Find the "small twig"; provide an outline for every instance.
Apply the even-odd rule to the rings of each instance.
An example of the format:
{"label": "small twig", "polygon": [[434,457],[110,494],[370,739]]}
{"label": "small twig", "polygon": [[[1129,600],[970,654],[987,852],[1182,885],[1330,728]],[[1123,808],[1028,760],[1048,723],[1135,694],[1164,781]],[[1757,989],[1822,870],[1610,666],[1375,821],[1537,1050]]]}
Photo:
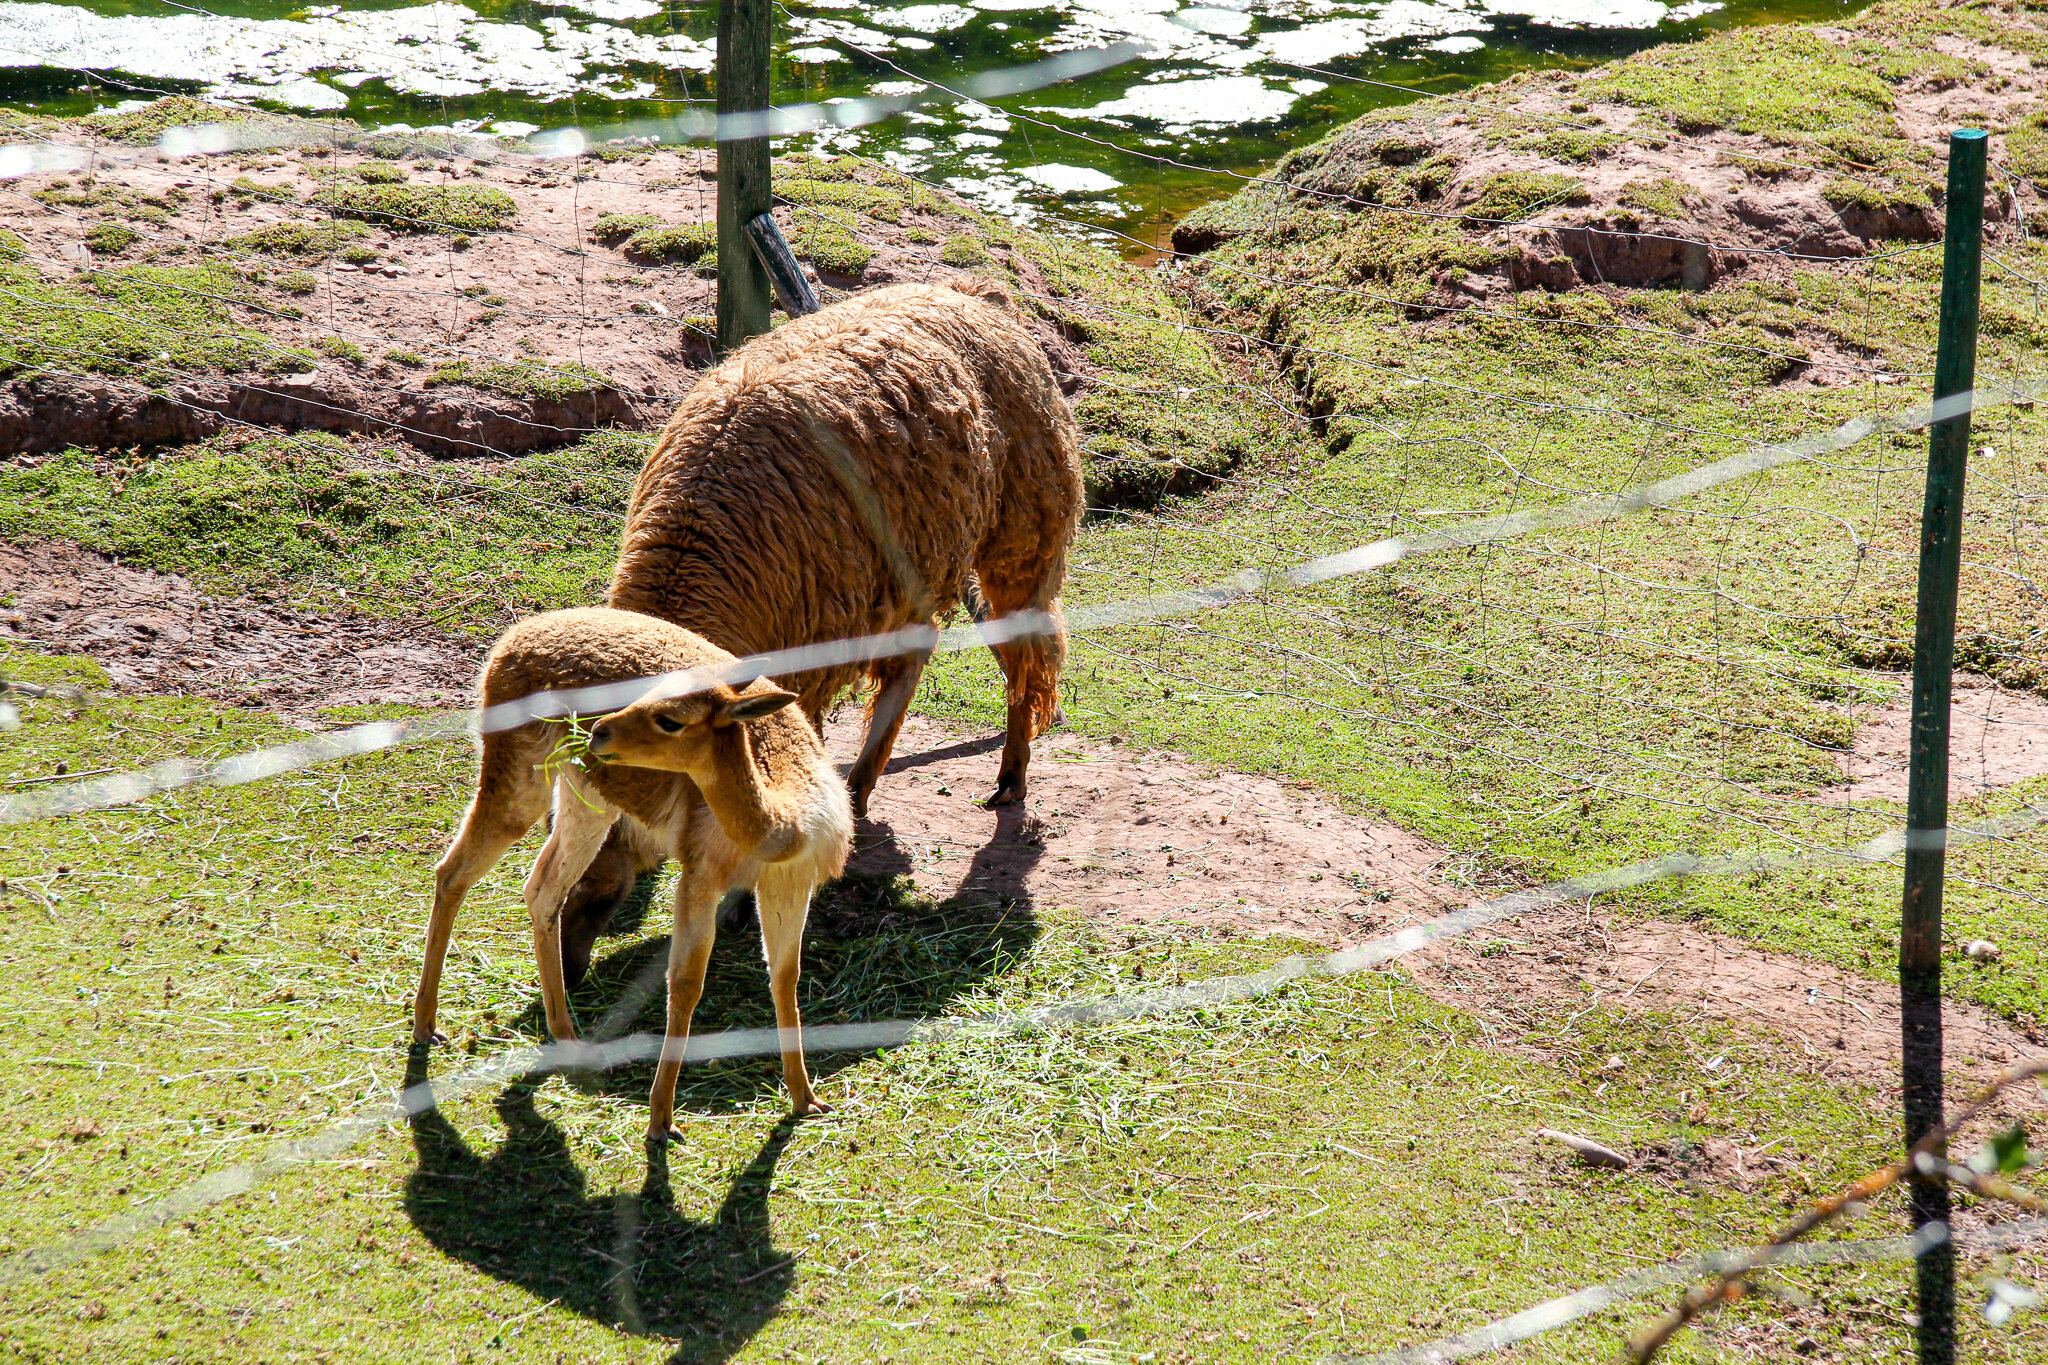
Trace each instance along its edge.
{"label": "small twig", "polygon": [[1586,1137],[1548,1128],[1537,1129],[1536,1136],[1560,1143],[1573,1151],[1588,1164],[1616,1169],[1625,1169],[1631,1164],[1629,1158],[1617,1151]]}

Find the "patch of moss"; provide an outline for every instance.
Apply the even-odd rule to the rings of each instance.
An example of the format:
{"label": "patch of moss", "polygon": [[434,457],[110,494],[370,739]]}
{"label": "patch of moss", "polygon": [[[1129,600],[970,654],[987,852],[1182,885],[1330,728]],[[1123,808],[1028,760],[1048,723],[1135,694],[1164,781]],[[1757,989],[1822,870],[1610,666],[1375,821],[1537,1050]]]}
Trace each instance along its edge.
{"label": "patch of moss", "polygon": [[371,263],[378,259],[378,252],[373,248],[359,244],[353,244],[340,249],[339,258],[346,263],[360,265]]}
{"label": "patch of moss", "polygon": [[574,362],[550,363],[527,358],[510,361],[459,360],[436,368],[423,382],[429,386],[459,384],[522,398],[546,398],[560,400],[579,394],[614,388],[614,382],[598,371]]}
{"label": "patch of moss", "polygon": [[294,295],[310,295],[318,290],[319,278],[311,272],[302,270],[294,270],[279,276],[275,282],[277,288]]}
{"label": "patch of moss", "polygon": [[263,120],[263,116],[242,108],[218,105],[185,96],[168,96],[135,110],[89,116],[81,121],[83,128],[106,139],[131,145],[158,144],[169,129],[210,124],[239,124]]}
{"label": "patch of moss", "polygon": [[230,184],[227,193],[240,200],[285,203],[297,201],[297,192],[292,186],[283,184],[264,184],[246,176],[239,176]]}
{"label": "patch of moss", "polygon": [[113,205],[124,205],[133,201],[134,195],[107,181],[88,181],[73,189],[66,181],[60,180],[34,193],[33,197],[47,206],[69,208],[95,208]]}
{"label": "patch of moss", "polygon": [[403,230],[435,233],[480,232],[503,228],[517,216],[516,203],[503,191],[493,186],[337,183],[321,187],[307,202],[341,216],[386,224]]}
{"label": "patch of moss", "polygon": [[360,362],[367,358],[362,346],[337,336],[327,336],[316,339],[312,344],[313,349],[328,358],[352,362]]}
{"label": "patch of moss", "polygon": [[716,248],[716,229],[711,224],[674,224],[638,228],[623,242],[622,251],[629,259],[649,263],[672,264],[694,264]]}
{"label": "patch of moss", "polygon": [[1616,198],[1623,205],[1668,219],[1679,219],[1686,215],[1685,198],[1691,191],[1685,184],[1669,177],[1636,178],[1623,186]]}
{"label": "patch of moss", "polygon": [[849,209],[860,214],[900,225],[908,205],[903,194],[882,187],[848,180],[835,181],[806,178],[792,178],[775,181],[774,193],[793,205]]}
{"label": "patch of moss", "polygon": [[819,271],[857,279],[875,254],[875,248],[857,236],[857,217],[852,209],[799,209],[791,215],[789,239],[794,254],[813,263]]}
{"label": "patch of moss", "polygon": [[234,249],[283,256],[307,256],[322,258],[333,253],[343,244],[366,235],[369,229],[362,223],[348,219],[312,221],[293,219],[267,225],[226,239],[226,245]]}
{"label": "patch of moss", "polygon": [[372,159],[358,164],[348,172],[358,181],[369,184],[402,184],[409,178],[409,172],[401,165],[388,161]]}
{"label": "patch of moss", "polygon": [[259,368],[264,374],[279,375],[310,373],[317,368],[317,358],[314,352],[303,348],[288,347],[275,349]]}
{"label": "patch of moss", "polygon": [[1886,189],[1858,180],[1836,178],[1827,183],[1821,190],[1822,199],[1839,212],[1851,209],[1858,209],[1876,212],[1908,212],[1932,208],[1926,194],[1913,190]]}
{"label": "patch of moss", "polygon": [[988,265],[992,259],[986,247],[979,239],[969,236],[957,236],[946,239],[940,254],[943,264],[957,268],[965,269]]}
{"label": "patch of moss", "polygon": [[0,375],[14,376],[42,370],[85,371],[133,377],[150,384],[169,382],[180,371],[216,369],[230,372],[254,368],[275,353],[275,347],[260,335],[236,325],[226,300],[245,293],[243,282],[222,267],[132,266],[96,272],[79,282],[46,280],[20,264],[0,266]]}
{"label": "patch of moss", "polygon": [[0,264],[8,264],[20,261],[27,255],[27,241],[12,229],[0,228]]}
{"label": "patch of moss", "polygon": [[652,156],[656,149],[652,146],[637,144],[603,145],[586,149],[583,156],[608,164],[642,160]]}
{"label": "patch of moss", "polygon": [[1489,225],[1494,223],[1518,221],[1554,206],[1583,203],[1588,199],[1584,183],[1575,177],[1558,173],[1519,171],[1497,173],[1488,177],[1477,186],[1475,196],[1464,205],[1465,221],[1470,225]]}
{"label": "patch of moss", "polygon": [[121,223],[104,221],[95,224],[85,232],[83,239],[88,249],[96,255],[112,255],[120,253],[140,238],[136,230]]}
{"label": "patch of moss", "polygon": [[614,245],[640,231],[661,226],[664,220],[657,214],[608,212],[601,215],[593,222],[590,234],[593,240],[606,245]]}

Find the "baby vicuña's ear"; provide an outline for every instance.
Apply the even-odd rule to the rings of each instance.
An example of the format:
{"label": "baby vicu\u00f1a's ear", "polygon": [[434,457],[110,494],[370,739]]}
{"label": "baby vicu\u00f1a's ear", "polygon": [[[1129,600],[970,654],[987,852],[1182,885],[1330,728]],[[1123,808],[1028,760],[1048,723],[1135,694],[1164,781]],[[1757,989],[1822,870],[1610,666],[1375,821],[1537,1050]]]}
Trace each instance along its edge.
{"label": "baby vicu\u00f1a's ear", "polygon": [[797,700],[797,694],[779,690],[743,697],[722,706],[715,717],[719,723],[749,722],[774,714]]}

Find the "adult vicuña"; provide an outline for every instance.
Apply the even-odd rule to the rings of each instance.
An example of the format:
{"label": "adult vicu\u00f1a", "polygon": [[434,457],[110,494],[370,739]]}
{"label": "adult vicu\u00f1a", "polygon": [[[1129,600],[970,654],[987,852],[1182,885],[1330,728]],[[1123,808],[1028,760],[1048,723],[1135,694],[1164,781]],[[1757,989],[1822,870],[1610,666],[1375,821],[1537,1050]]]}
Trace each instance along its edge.
{"label": "adult vicu\u00f1a", "polygon": [[[671,620],[740,655],[882,632],[936,620],[962,602],[971,571],[990,616],[1045,612],[1045,632],[994,646],[1006,678],[1007,727],[992,806],[1024,798],[1030,741],[1054,720],[1066,642],[1057,599],[1084,500],[1077,429],[1044,353],[999,285],[965,277],[947,286],[899,285],[866,292],[756,338],[698,381],[667,425],[637,479],[609,604]],[[865,742],[847,778],[856,812],[864,814],[928,655],[913,654],[781,677],[815,725],[833,700],[864,677],[875,685]],[[667,856],[661,839],[642,839],[630,819],[621,821],[571,899],[567,934],[572,976],[637,875]]]}
{"label": "adult vicu\u00f1a", "polygon": [[[454,840],[439,866],[413,1025],[415,1044],[434,1041],[439,981],[455,916],[469,888],[553,806],[553,826],[525,886],[548,1028],[558,1042],[576,1038],[563,973],[560,917],[566,895],[618,819],[628,818],[680,863],[668,967],[667,1035],[651,1095],[650,1137],[671,1137],[675,1082],[713,941],[719,897],[732,887],[753,887],[782,1046],[784,1076],[795,1113],[820,1110],[803,1058],[796,995],[801,943],[811,891],[843,868],[854,831],[848,795],[813,726],[787,706],[799,698],[762,679],[737,690],[720,682],[679,695],[673,680],[596,724],[589,733],[587,766],[548,763],[566,734],[562,722],[537,720],[483,736],[477,790]],[[643,615],[600,607],[547,613],[516,623],[495,645],[481,673],[480,702],[486,708],[541,693],[729,664],[734,657],[689,631]]]}

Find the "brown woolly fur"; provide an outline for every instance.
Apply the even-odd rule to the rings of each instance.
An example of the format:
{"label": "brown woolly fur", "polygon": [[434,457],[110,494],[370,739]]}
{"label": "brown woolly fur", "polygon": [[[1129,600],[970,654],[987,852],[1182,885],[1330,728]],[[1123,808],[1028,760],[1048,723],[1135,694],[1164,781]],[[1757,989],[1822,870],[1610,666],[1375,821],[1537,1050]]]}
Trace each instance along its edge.
{"label": "brown woolly fur", "polygon": [[[715,930],[716,906],[727,889],[754,888],[779,1027],[785,1031],[784,1075],[796,1113],[819,1109],[803,1060],[795,992],[803,928],[813,887],[844,869],[854,822],[846,792],[812,724],[788,707],[797,697],[761,679],[738,691],[722,683],[680,694],[670,682],[590,728],[586,763],[551,765],[569,731],[562,720],[541,720],[483,735],[477,790],[457,835],[440,864],[414,1016],[415,1044],[434,1041],[439,980],[456,914],[469,889],[552,806],[552,831],[525,886],[549,1030],[559,1042],[576,1037],[567,1001],[562,912],[566,899],[616,825],[631,824],[634,855],[681,863],[670,949],[668,1039],[654,1080],[649,1135],[670,1137],[674,1086]],[[734,657],[687,630],[647,616],[601,607],[548,613],[518,623],[496,644],[482,671],[479,700],[486,708],[547,692],[729,664]],[[579,977],[590,947],[587,939],[573,943]]]}
{"label": "brown woolly fur", "polygon": [[[703,377],[666,426],[637,480],[609,597],[612,606],[670,620],[742,655],[934,623],[968,596],[970,573],[988,613],[1045,612],[1049,630],[994,647],[1005,673],[1009,715],[993,805],[1023,799],[1030,740],[1054,722],[1066,642],[1057,600],[1084,499],[1077,428],[1043,353],[1000,285],[965,276],[944,287],[909,283],[862,294],[758,337]],[[925,661],[911,656],[817,670],[784,679],[815,726],[834,699],[865,677],[875,685],[866,742],[848,777],[855,811],[863,815]],[[651,845],[622,826],[580,884],[568,912],[574,936],[592,936],[621,901],[635,874],[660,862]]]}
{"label": "brown woolly fur", "polygon": [[[1054,607],[1083,500],[1078,433],[1047,362],[998,284],[963,278],[951,288],[906,284],[862,294],[755,339],[701,379],[663,432],[636,483],[609,600],[615,606],[670,618],[741,654],[878,632],[933,618],[962,602],[971,570],[993,615]],[[1035,668],[1008,670],[1012,699],[1030,698],[1035,729],[1051,723],[1062,640],[1038,648],[1053,655]],[[787,679],[813,718],[869,670],[856,663]],[[884,526],[872,528],[828,446],[837,440],[871,488]],[[917,579],[904,583],[875,530],[894,535]]]}

